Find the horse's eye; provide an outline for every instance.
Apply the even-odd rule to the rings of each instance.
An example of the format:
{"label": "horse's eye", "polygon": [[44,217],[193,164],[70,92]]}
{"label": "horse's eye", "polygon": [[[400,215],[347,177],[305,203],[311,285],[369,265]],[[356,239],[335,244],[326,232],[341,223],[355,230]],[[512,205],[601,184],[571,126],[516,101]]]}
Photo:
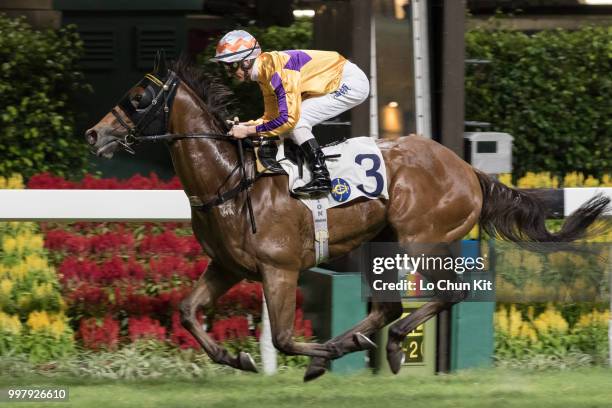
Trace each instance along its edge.
{"label": "horse's eye", "polygon": [[142,100],[142,94],[138,94],[134,96],[133,99],[133,100],[138,102]]}

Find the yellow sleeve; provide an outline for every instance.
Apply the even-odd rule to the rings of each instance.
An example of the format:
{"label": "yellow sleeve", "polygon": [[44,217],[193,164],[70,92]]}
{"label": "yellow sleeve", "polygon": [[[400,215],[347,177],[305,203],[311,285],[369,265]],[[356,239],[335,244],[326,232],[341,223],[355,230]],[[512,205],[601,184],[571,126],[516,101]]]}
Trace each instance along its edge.
{"label": "yellow sleeve", "polygon": [[268,91],[263,91],[265,110],[263,118],[264,122],[256,126],[257,133],[267,136],[276,136],[291,130],[295,127],[300,116],[301,94],[299,86],[300,80],[300,72],[292,70],[283,70],[280,72],[274,72],[267,87]]}
{"label": "yellow sleeve", "polygon": [[265,119],[262,117],[263,118],[253,119],[255,120],[250,120],[244,123],[247,126],[256,126],[261,124],[264,123]]}

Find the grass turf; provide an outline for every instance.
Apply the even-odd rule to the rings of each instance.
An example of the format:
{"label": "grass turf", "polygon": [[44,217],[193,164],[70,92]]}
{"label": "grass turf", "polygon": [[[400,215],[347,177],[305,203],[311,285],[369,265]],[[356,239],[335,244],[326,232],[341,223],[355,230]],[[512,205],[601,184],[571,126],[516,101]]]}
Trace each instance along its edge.
{"label": "grass turf", "polygon": [[73,378],[0,378],[0,387],[17,386],[62,386],[69,387],[69,402],[26,403],[22,406],[79,407],[168,407],[243,407],[247,408],[264,407],[397,407],[408,408],[468,407],[472,408],[487,407],[501,408],[524,407],[612,407],[612,369],[593,368],[567,371],[514,371],[495,369],[463,371],[455,374],[426,377],[359,374],[355,375],[327,375],[310,383],[301,383],[301,372],[294,371],[270,377],[246,374],[219,374],[202,380],[181,382],[164,380],[144,381],[125,381],[89,380]]}

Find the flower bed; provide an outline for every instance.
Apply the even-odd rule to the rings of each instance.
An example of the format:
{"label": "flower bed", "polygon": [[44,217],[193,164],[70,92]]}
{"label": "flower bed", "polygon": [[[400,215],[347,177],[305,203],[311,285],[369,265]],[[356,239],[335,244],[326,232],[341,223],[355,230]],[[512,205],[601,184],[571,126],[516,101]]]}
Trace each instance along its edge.
{"label": "flower bed", "polygon": [[610,312],[604,309],[605,305],[596,305],[551,304],[499,305],[495,317],[495,357],[501,365],[520,367],[526,365],[536,365],[532,368],[561,368],[568,366],[607,365],[608,359],[608,322],[610,318]]}
{"label": "flower bed", "polygon": [[[47,222],[40,225],[45,238],[44,244],[52,263],[56,267],[68,313],[72,319],[77,338],[84,347],[94,350],[106,349],[115,350],[123,343],[136,341],[144,338],[168,341],[182,348],[200,348],[194,338],[181,326],[178,310],[179,303],[190,292],[195,280],[205,271],[209,261],[194,237],[189,223],[157,223],[95,222],[57,223]],[[259,283],[243,281],[218,300],[213,320],[201,314],[200,321],[215,339],[225,342],[258,337],[262,303],[262,289]],[[99,179],[88,175],[80,183],[47,174],[32,176],[28,183],[28,188],[49,189],[177,189],[181,187],[177,177],[167,182],[152,174],[149,178],[137,175],[127,180]],[[312,337],[311,322],[303,320],[301,309],[301,296],[297,294],[296,336]]]}
{"label": "flower bed", "polygon": [[[49,264],[43,246],[43,237],[38,231],[35,223],[1,222],[0,230],[0,355],[15,354],[27,354],[32,362],[38,362],[60,357],[70,353],[74,348],[73,332],[69,325],[65,312],[66,306],[60,294],[60,286],[54,269]],[[0,177],[0,184],[4,187],[23,188],[20,176],[7,180]]]}

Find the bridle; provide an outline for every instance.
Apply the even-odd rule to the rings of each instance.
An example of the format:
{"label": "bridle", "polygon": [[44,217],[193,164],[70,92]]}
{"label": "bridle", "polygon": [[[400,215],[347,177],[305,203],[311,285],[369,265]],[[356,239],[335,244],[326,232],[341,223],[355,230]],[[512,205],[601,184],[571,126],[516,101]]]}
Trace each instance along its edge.
{"label": "bridle", "polygon": [[[229,175],[217,190],[216,197],[200,204],[192,205],[192,207],[201,211],[207,212],[233,198],[243,191],[246,191],[246,199],[253,233],[257,232],[249,192],[250,187],[263,173],[256,174],[253,178],[247,178],[244,163],[244,147],[241,139],[235,139],[225,134],[204,132],[185,134],[168,133],[169,117],[180,80],[175,71],[169,70],[167,76],[161,79],[152,73],[147,74],[136,86],[145,89],[143,96],[152,98],[149,104],[141,109],[134,106],[129,92],[116,104],[133,125],[129,124],[114,107],[111,112],[127,133],[123,138],[115,136],[108,143],[117,143],[125,150],[131,154],[135,154],[132,146],[139,143],[164,141],[169,142],[182,139],[201,138],[217,140],[231,143],[237,146],[239,157],[239,161]],[[237,186],[222,193],[221,190],[230,179],[239,169],[241,174],[241,180]]]}
{"label": "bridle", "polygon": [[135,86],[145,89],[144,95],[151,98],[150,103],[141,109],[133,105],[129,91],[116,105],[130,121],[132,125],[125,120],[115,107],[110,111],[127,133],[123,138],[115,136],[109,143],[118,143],[127,153],[136,154],[131,146],[144,142],[154,142],[163,141],[170,142],[176,140],[190,138],[204,138],[221,140],[233,143],[236,141],[222,133],[201,132],[190,134],[167,133],[169,117],[180,80],[174,71],[168,69],[168,75],[162,79],[158,78],[155,74],[149,73]]}

